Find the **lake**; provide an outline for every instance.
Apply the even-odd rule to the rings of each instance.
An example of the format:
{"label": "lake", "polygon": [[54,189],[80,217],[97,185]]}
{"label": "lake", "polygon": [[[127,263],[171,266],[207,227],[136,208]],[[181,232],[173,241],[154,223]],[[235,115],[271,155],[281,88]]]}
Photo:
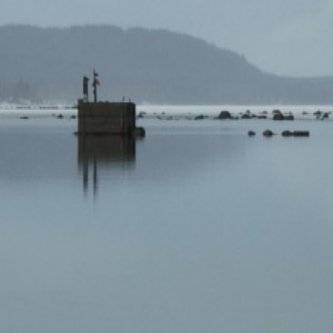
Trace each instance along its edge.
{"label": "lake", "polygon": [[[138,125],[146,127],[147,137],[136,141],[117,138],[84,138],[75,136],[76,120],[37,116],[25,121],[8,115],[0,118],[0,331],[34,333],[82,332],[202,333],[329,332],[333,325],[332,303],[333,199],[333,121],[298,120],[293,122],[274,122],[270,120],[219,121],[210,119],[201,121],[142,119]],[[267,127],[279,134],[282,130],[306,129],[311,131],[311,138],[284,138],[279,135],[265,139],[261,134]],[[255,130],[258,136],[251,138],[247,136],[248,130]]]}

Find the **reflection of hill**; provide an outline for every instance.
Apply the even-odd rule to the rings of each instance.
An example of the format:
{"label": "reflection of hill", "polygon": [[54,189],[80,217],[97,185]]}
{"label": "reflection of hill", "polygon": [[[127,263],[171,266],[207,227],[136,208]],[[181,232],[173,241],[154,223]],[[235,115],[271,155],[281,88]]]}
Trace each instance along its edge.
{"label": "reflection of hill", "polygon": [[92,172],[94,193],[96,194],[98,187],[98,167],[101,165],[105,165],[121,163],[130,163],[135,161],[136,145],[135,141],[132,137],[110,136],[100,136],[78,135],[78,162],[83,175],[83,181],[84,191],[87,192],[89,185],[90,168],[92,168]]}

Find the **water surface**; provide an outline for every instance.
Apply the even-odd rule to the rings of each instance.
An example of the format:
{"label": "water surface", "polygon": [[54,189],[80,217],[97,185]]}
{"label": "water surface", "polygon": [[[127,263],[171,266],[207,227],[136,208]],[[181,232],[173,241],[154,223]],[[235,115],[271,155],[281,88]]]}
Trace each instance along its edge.
{"label": "water surface", "polygon": [[[0,331],[33,333],[78,332],[166,332],[232,332],[264,333],[269,332],[329,332],[332,328],[333,268],[332,263],[333,235],[332,122],[303,121],[275,123],[271,121],[175,121],[141,120],[140,124],[146,128],[147,137],[140,141],[114,139],[83,139],[72,135],[76,128],[76,120],[50,118],[21,120],[13,118],[1,118],[0,129]],[[266,140],[260,134],[266,127],[278,132],[287,129],[305,129],[311,131],[311,138],[284,138],[277,136]],[[259,133],[254,139],[247,136],[249,128]]]}

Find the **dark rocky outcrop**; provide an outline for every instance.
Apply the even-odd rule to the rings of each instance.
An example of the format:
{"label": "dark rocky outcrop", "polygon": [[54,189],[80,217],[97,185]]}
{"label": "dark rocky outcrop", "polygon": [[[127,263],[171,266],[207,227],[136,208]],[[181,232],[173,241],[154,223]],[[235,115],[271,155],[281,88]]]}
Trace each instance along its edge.
{"label": "dark rocky outcrop", "polygon": [[146,114],[146,112],[139,112],[138,116],[136,117],[138,118],[141,119],[139,118],[144,118]]}
{"label": "dark rocky outcrop", "polygon": [[208,117],[203,115],[199,115],[195,117],[194,120],[203,120],[207,118]]}
{"label": "dark rocky outcrop", "polygon": [[325,112],[322,116],[321,120],[322,118],[322,120],[329,119],[330,113],[329,112]]}
{"label": "dark rocky outcrop", "polygon": [[273,120],[277,121],[281,121],[286,119],[285,118],[284,115],[280,112],[277,112],[273,114]]}
{"label": "dark rocky outcrop", "polygon": [[268,129],[263,132],[263,136],[267,137],[271,137],[275,134],[270,130]]}
{"label": "dark rocky outcrop", "polygon": [[225,109],[223,112],[222,110],[217,118],[221,120],[232,119],[232,116],[230,112],[229,111],[225,111]]}
{"label": "dark rocky outcrop", "polygon": [[289,115],[284,115],[284,120],[294,121],[293,120],[295,119],[293,114],[287,114]]}
{"label": "dark rocky outcrop", "polygon": [[284,137],[308,137],[310,136],[310,132],[308,131],[302,131],[296,130],[298,131],[291,131],[288,130],[284,131],[280,134]]}
{"label": "dark rocky outcrop", "polygon": [[289,137],[293,136],[293,132],[292,132],[288,130],[284,131],[280,134],[284,137]]}
{"label": "dark rocky outcrop", "polygon": [[142,138],[144,138],[146,136],[146,132],[144,128],[142,127],[137,127],[135,130],[135,137]]}
{"label": "dark rocky outcrop", "polygon": [[308,131],[294,131],[293,134],[293,136],[298,137],[308,137],[310,136],[310,132]]}

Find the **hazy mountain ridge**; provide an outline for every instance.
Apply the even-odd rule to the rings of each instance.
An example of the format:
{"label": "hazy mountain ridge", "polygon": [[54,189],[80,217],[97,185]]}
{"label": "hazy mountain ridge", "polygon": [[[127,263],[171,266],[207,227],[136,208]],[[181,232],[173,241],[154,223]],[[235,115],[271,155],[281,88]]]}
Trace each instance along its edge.
{"label": "hazy mountain ridge", "polygon": [[124,96],[129,97],[138,102],[181,104],[253,104],[257,103],[316,104],[326,104],[333,103],[333,78],[284,78],[263,72],[247,62],[245,58],[232,51],[219,48],[202,40],[186,35],[160,30],[152,30],[137,28],[126,30],[111,26],[85,26],[66,28],[43,28],[28,26],[1,26],[0,31],[0,99],[21,99],[19,88],[15,93],[1,87],[14,86],[16,81],[25,86],[24,98],[31,94],[30,99],[59,100],[71,102],[81,95],[81,79],[83,74],[90,75],[94,64],[100,74],[102,83],[101,90],[101,99],[120,99]]}

